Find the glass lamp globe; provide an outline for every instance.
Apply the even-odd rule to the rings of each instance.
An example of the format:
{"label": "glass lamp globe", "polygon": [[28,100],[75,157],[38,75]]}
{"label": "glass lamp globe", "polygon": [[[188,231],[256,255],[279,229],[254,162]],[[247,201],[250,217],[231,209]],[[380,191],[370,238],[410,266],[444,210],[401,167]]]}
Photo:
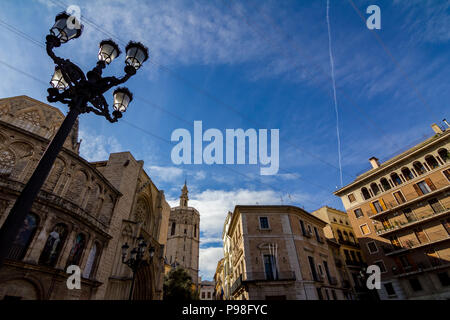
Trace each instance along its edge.
{"label": "glass lamp globe", "polygon": [[114,99],[114,103],[113,107],[115,111],[118,111],[122,113],[126,111],[128,107],[130,102],[133,100],[133,96],[131,92],[126,88],[119,88],[114,91],[113,95]]}
{"label": "glass lamp globe", "polygon": [[57,68],[56,66],[55,71],[50,82],[51,86],[59,90],[64,90],[68,88],[69,87],[68,83],[64,78],[61,70],[58,66]]}
{"label": "glass lamp globe", "polygon": [[72,39],[78,38],[82,34],[83,26],[78,20],[75,16],[71,16],[64,11],[56,16],[54,26],[50,30],[51,34],[59,39],[61,43],[65,43]]}
{"label": "glass lamp globe", "polygon": [[126,50],[126,61],[125,61],[127,66],[131,66],[135,68],[137,71],[148,58],[149,57],[148,50],[142,43],[138,42],[131,42],[127,45]]}
{"label": "glass lamp globe", "polygon": [[110,40],[104,40],[100,43],[100,47],[99,51],[98,56],[99,61],[103,61],[107,64],[109,64],[116,58],[121,54],[119,47],[114,41]]}

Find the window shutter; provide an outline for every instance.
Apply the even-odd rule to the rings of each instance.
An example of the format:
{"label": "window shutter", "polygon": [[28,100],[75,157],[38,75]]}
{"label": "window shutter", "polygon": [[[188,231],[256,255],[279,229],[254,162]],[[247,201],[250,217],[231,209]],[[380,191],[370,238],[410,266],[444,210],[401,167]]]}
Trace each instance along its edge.
{"label": "window shutter", "polygon": [[380,198],[379,201],[384,211],[388,209],[387,208],[382,198]]}
{"label": "window shutter", "polygon": [[373,214],[377,214],[377,212],[373,204],[373,203],[368,204],[370,205],[371,211],[372,209]]}
{"label": "window shutter", "polygon": [[419,196],[423,195],[423,193],[417,184],[414,184],[413,186],[415,190]]}
{"label": "window shutter", "polygon": [[430,178],[426,178],[425,181],[432,191],[435,191],[436,189],[435,185],[433,183]]}

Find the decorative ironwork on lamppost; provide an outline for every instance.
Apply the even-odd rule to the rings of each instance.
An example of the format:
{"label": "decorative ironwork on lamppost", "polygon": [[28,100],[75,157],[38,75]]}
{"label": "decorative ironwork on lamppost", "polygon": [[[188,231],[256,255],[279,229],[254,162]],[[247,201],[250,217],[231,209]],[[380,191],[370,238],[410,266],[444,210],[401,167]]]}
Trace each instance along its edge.
{"label": "decorative ironwork on lamppost", "polygon": [[111,115],[104,95],[108,90],[125,82],[130,79],[149,57],[147,48],[139,42],[131,42],[126,46],[125,74],[122,78],[110,77],[103,77],[101,71],[121,54],[118,44],[111,40],[105,40],[101,42],[98,54],[98,61],[95,67],[85,75],[81,69],[69,60],[60,58],[54,53],[54,49],[69,41],[81,36],[84,27],[76,19],[64,12],[57,15],[54,24],[46,38],[46,51],[55,64],[55,70],[50,82],[52,88],[47,89],[48,95],[47,99],[50,103],[55,102],[60,102],[68,105],[69,111],[61,126],[44,153],[30,179],[24,187],[0,230],[0,268],[9,253],[16,236],[38,193],[50,172],[55,160],[79,115],[85,113],[92,113],[104,117],[112,123],[117,122],[126,111],[133,97],[130,91],[126,88],[117,88],[113,94],[113,111]]}
{"label": "decorative ironwork on lamppost", "polygon": [[[147,243],[145,242],[143,237],[138,237],[138,246],[131,250],[129,258],[127,260],[129,246],[126,242],[122,247],[122,263],[126,264],[132,271],[133,275],[132,280],[129,296],[129,300],[132,300],[136,275],[136,274],[140,267],[145,265],[149,263],[145,258]],[[149,255],[149,260],[151,261],[155,252],[155,248],[151,246],[148,251]]]}

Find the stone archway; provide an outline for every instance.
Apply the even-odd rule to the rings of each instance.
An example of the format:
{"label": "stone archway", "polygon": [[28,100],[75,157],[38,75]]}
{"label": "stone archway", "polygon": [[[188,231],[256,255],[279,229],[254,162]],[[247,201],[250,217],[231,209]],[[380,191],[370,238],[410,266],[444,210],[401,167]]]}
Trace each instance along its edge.
{"label": "stone archway", "polygon": [[28,279],[22,278],[13,279],[7,280],[1,283],[0,288],[0,300],[11,298],[13,299],[28,300],[41,300],[42,298],[41,289],[40,291],[39,286],[32,281]]}

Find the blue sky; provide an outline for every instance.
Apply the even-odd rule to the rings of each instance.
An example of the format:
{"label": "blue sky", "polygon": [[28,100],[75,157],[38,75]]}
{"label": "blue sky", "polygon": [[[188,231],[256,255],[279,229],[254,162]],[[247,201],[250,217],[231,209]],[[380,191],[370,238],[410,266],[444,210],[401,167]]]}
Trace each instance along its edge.
{"label": "blue sky", "polygon": [[[335,110],[332,94],[326,13],[326,0],[308,1],[228,1],[165,1],[111,0],[105,1],[3,0],[0,15],[0,67],[3,77],[0,87],[0,98],[24,94],[46,102],[46,91],[53,67],[44,50],[5,28],[5,22],[42,44],[55,16],[69,5],[79,5],[86,19],[84,36],[59,48],[57,53],[76,62],[86,71],[96,64],[98,42],[112,36],[122,45],[130,40],[141,41],[150,48],[150,60],[127,85],[136,96],[122,122],[113,125],[93,115],[82,115],[80,121],[81,154],[91,161],[105,159],[110,152],[131,151],[136,158],[144,160],[147,172],[173,205],[177,203],[182,184],[187,176],[191,202],[201,212],[201,232],[200,275],[210,279],[222,253],[220,237],[225,214],[237,204],[295,204],[311,210],[327,205],[342,209],[341,201],[331,194],[340,185]],[[366,17],[365,10],[371,3],[381,7],[382,29],[370,32],[349,1],[330,0],[330,14],[332,45],[335,66],[344,185],[370,166],[368,160],[372,155],[383,159],[416,141],[432,134],[430,124],[449,117],[446,104],[450,99],[449,80],[450,1],[353,0],[356,7]],[[154,136],[170,141],[171,133],[179,127],[193,131],[193,120],[202,120],[204,129],[280,129],[280,173],[275,176],[260,177],[258,165],[209,165],[174,166],[170,154],[173,145]],[[104,73],[121,75],[123,66],[123,54]],[[38,82],[6,66],[5,62],[45,82]],[[112,93],[105,95],[111,103]],[[67,107],[58,105],[65,112]]]}

